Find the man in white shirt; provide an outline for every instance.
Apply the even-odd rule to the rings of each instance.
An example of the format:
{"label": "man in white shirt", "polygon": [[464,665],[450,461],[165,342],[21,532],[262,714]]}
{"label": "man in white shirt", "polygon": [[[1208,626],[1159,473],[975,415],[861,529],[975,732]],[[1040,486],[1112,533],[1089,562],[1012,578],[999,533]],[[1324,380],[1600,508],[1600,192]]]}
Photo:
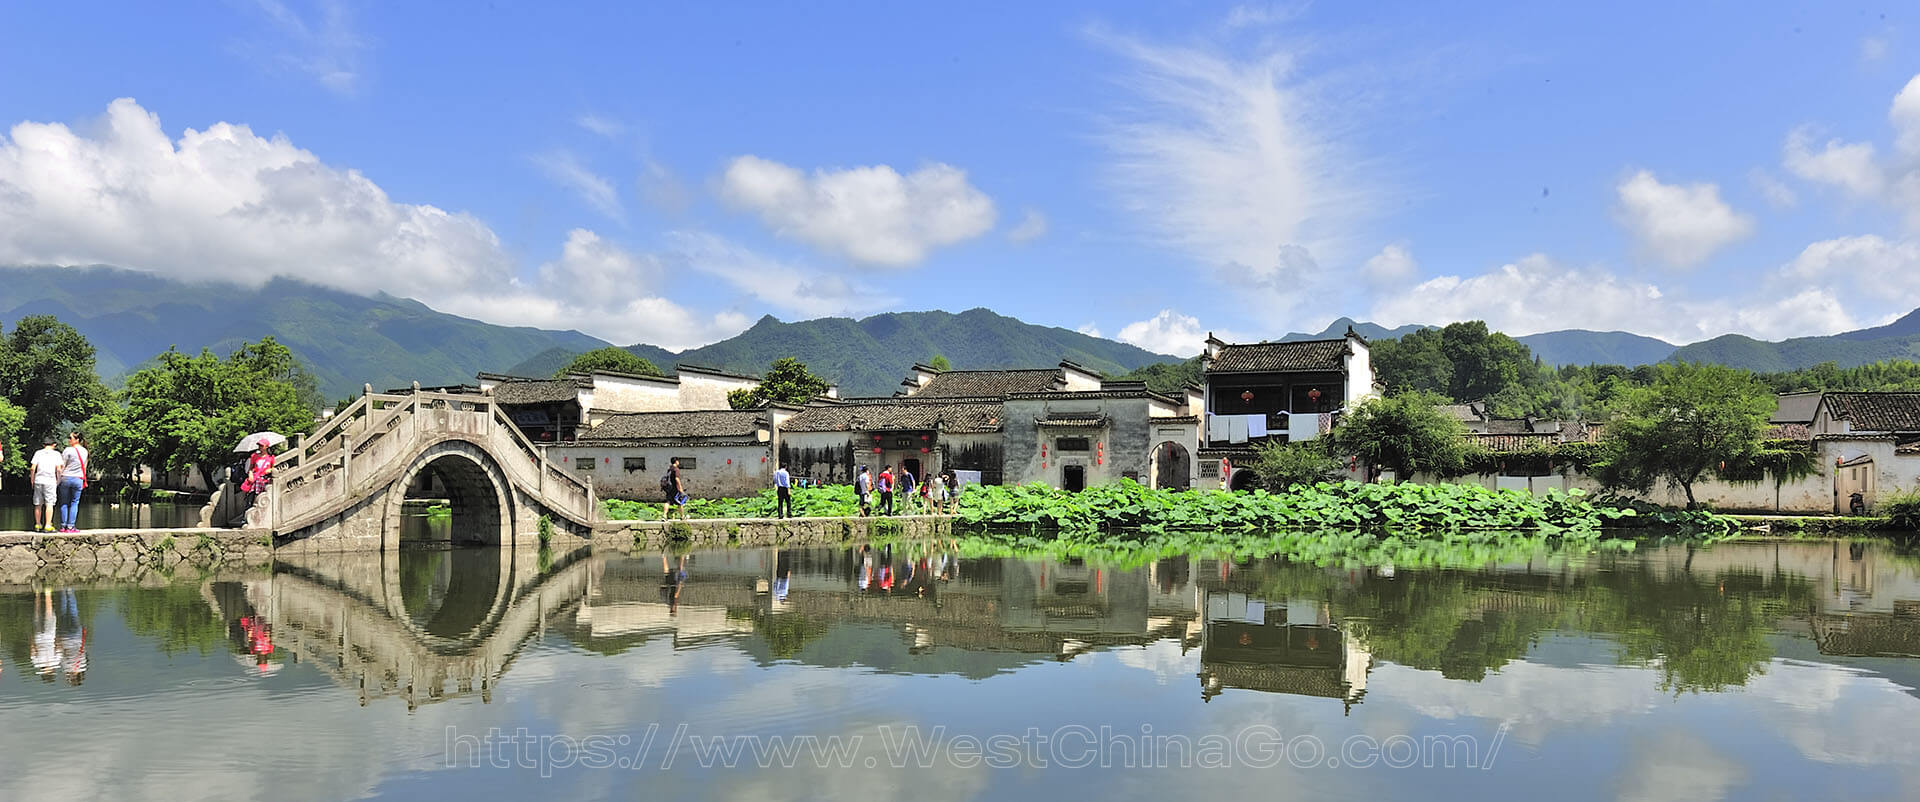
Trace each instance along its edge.
{"label": "man in white shirt", "polygon": [[34,531],[54,532],[54,507],[57,495],[57,488],[64,463],[63,455],[56,449],[55,440],[50,434],[43,439],[43,448],[35,453],[31,461],[32,494],[31,500],[35,513]]}

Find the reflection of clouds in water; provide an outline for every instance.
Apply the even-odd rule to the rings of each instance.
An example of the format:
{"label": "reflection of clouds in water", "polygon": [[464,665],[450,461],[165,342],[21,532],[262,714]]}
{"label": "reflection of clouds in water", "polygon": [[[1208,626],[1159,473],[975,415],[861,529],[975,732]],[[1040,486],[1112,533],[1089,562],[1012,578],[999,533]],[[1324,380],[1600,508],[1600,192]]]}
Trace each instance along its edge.
{"label": "reflection of clouds in water", "polygon": [[[960,768],[942,760],[927,768],[890,769],[885,740],[877,727],[856,727],[844,731],[845,736],[860,736],[860,748],[853,761],[854,769],[820,768],[809,765],[755,772],[721,772],[715,782],[700,787],[700,796],[708,798],[776,802],[780,800],[823,799],[911,799],[915,802],[974,799],[986,789],[992,769],[982,765]],[[875,768],[865,768],[870,760]]]}
{"label": "reflection of clouds in water", "polygon": [[1749,684],[1754,695],[1776,703],[1761,710],[1759,715],[1774,728],[1775,733],[1809,759],[1830,764],[1909,767],[1920,763],[1920,700],[1906,693],[1902,687],[1886,679],[1832,666],[1783,661],[1772,664],[1767,674]]}
{"label": "reflection of clouds in water", "polygon": [[1192,648],[1183,654],[1179,642],[1171,640],[1159,640],[1141,647],[1119,647],[1107,652],[1094,654],[1089,662],[1101,661],[1109,654],[1122,665],[1152,673],[1159,685],[1167,685],[1175,682],[1194,680],[1200,669],[1200,651]]}
{"label": "reflection of clouds in water", "polygon": [[1624,802],[1680,800],[1707,802],[1724,798],[1730,789],[1747,781],[1748,773],[1742,765],[1715,750],[1694,736],[1681,731],[1667,731],[1652,737],[1635,737],[1629,744],[1628,763],[1617,779],[1618,799]]}
{"label": "reflection of clouds in water", "polygon": [[1561,728],[1604,724],[1629,715],[1643,713],[1672,698],[1659,691],[1659,673],[1655,669],[1626,667],[1572,668],[1514,662],[1477,683],[1448,679],[1436,672],[1383,663],[1375,665],[1369,681],[1369,700],[1378,695],[1434,719],[1473,717],[1511,723],[1511,736],[1528,745],[1538,745],[1550,734]]}

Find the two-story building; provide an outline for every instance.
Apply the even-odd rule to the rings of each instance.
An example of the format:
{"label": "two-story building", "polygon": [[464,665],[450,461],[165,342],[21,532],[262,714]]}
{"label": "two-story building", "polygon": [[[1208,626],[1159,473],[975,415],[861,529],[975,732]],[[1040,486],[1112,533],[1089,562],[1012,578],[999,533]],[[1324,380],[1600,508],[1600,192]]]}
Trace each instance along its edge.
{"label": "two-story building", "polygon": [[1222,466],[1227,466],[1227,485],[1238,490],[1253,483],[1254,476],[1240,467],[1251,460],[1254,445],[1265,442],[1301,442],[1327,435],[1350,405],[1378,394],[1367,341],[1349,328],[1344,338],[1232,344],[1209,335],[1202,358],[1204,422],[1201,434],[1200,480],[1220,482]]}

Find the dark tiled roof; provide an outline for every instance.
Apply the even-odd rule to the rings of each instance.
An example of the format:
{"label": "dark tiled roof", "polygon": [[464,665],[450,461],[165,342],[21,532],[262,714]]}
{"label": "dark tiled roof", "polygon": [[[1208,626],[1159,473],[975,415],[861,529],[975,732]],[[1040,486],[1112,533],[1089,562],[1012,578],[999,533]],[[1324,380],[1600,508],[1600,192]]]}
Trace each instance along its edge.
{"label": "dark tiled roof", "polygon": [[1762,438],[1770,440],[1811,440],[1811,434],[1809,426],[1799,423],[1775,423],[1763,431]]}
{"label": "dark tiled roof", "polygon": [[622,440],[660,438],[677,438],[686,439],[751,436],[765,426],[765,413],[760,410],[720,410],[710,411],[646,412],[613,415],[580,436],[581,440]]}
{"label": "dark tiled roof", "polygon": [[1491,419],[1486,421],[1488,434],[1527,434],[1533,431],[1530,422],[1524,419]]}
{"label": "dark tiled roof", "polygon": [[1038,392],[1012,393],[1007,396],[1009,400],[1061,400],[1151,398],[1176,406],[1182,404],[1183,400],[1161,395],[1143,388],[1074,391],[1062,390],[1054,390]]}
{"label": "dark tiled roof", "polygon": [[1896,446],[1896,453],[1902,455],[1920,455],[1920,442],[1904,444]]}
{"label": "dark tiled roof", "polygon": [[1150,425],[1161,424],[1195,424],[1199,423],[1199,416],[1193,415],[1187,416],[1165,416],[1149,417],[1147,420]]}
{"label": "dark tiled roof", "polygon": [[919,398],[993,397],[1023,392],[1037,392],[1051,390],[1064,381],[1061,370],[1057,368],[988,371],[948,371],[935,376],[926,386],[912,395]]}
{"label": "dark tiled roof", "polygon": [[1105,415],[1097,413],[1062,413],[1052,413],[1049,417],[1035,419],[1036,425],[1046,427],[1061,427],[1094,428],[1106,426],[1110,421]]}
{"label": "dark tiled roof", "polygon": [[1776,408],[1769,423],[1780,424],[1793,423],[1810,424],[1814,419],[1823,393],[1818,392],[1802,392],[1777,395]]}
{"label": "dark tiled roof", "polygon": [[996,432],[1001,430],[1002,407],[998,402],[979,401],[936,403],[901,400],[892,402],[856,403],[810,407],[788,419],[782,429],[789,432],[876,431],[931,430],[938,424],[941,431],[955,434]]}
{"label": "dark tiled roof", "polygon": [[1547,449],[1560,443],[1560,436],[1555,433],[1518,433],[1488,434],[1468,433],[1469,442],[1489,451],[1496,452],[1511,452]]}
{"label": "dark tiled roof", "polygon": [[1463,423],[1470,423],[1483,421],[1487,418],[1484,409],[1478,404],[1449,404],[1439,406],[1438,409],[1445,415]]}
{"label": "dark tiled roof", "polygon": [[1890,432],[1920,432],[1920,392],[1832,392],[1824,394],[1824,402],[1833,418],[1849,422],[1853,431]]}
{"label": "dark tiled roof", "polygon": [[715,368],[687,363],[679,363],[676,367],[676,373],[692,373],[724,377],[758,382],[762,380],[761,377],[746,374],[730,372]]}
{"label": "dark tiled roof", "polygon": [[1261,372],[1339,371],[1343,366],[1343,357],[1348,353],[1349,343],[1346,339],[1249,344],[1233,344],[1222,347],[1214,360],[1206,368],[1206,373]]}
{"label": "dark tiled roof", "polygon": [[551,380],[522,380],[503,381],[494,388],[493,395],[498,403],[513,405],[577,401],[581,382],[570,378]]}

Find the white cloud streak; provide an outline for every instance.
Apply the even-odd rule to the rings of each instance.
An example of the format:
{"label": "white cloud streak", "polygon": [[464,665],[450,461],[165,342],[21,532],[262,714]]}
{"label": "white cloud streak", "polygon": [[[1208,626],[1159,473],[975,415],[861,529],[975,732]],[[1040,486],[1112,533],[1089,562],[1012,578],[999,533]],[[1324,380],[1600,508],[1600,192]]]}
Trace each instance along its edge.
{"label": "white cloud streak", "polygon": [[741,292],[777,308],[796,314],[804,319],[838,315],[852,315],[877,311],[899,303],[899,298],[875,291],[841,276],[825,274],[807,267],[770,258],[709,233],[682,231],[669,234],[668,239],[676,258],[695,270],[721,278]]}
{"label": "white cloud streak", "polygon": [[305,74],[330,91],[343,96],[355,95],[363,81],[362,54],[369,49],[368,41],[355,30],[351,12],[344,3],[337,0],[322,0],[311,22],[279,0],[255,0],[255,6],[267,19],[278,36],[276,41],[249,42],[240,48],[251,57]]}
{"label": "white cloud streak", "polygon": [[545,176],[558,185],[571,191],[592,208],[615,221],[624,220],[625,212],[617,190],[612,182],[589,169],[570,151],[561,149],[534,156],[532,160]]}
{"label": "white cloud streak", "polygon": [[1118,332],[1117,339],[1155,353],[1186,357],[1201,353],[1208,332],[1202,328],[1197,318],[1179,313],[1171,309],[1164,309],[1151,318],[1127,324]]}
{"label": "white cloud streak", "polygon": [[1236,286],[1260,288],[1265,302],[1284,307],[1302,301],[1322,279],[1311,267],[1317,259],[1341,259],[1347,227],[1363,215],[1370,192],[1367,179],[1321,127],[1331,112],[1297,85],[1291,54],[1271,49],[1251,59],[1235,60],[1215,49],[1163,46],[1096,32],[1093,37],[1127,59],[1129,67],[1118,79],[1135,101],[1108,120],[1099,137],[1112,155],[1109,177],[1119,203],[1142,224],[1161,245],[1193,259],[1199,271]]}
{"label": "white cloud streak", "polygon": [[907,267],[925,260],[932,250],[978,237],[991,229],[997,216],[993,200],[969,183],[965,171],[944,163],[931,163],[904,175],[887,165],[806,171],[750,154],[734,158],[719,180],[719,196],[734,208],[752,211],[774,234],[798,240],[857,264],[887,268]]}
{"label": "white cloud streak", "polygon": [[1007,232],[1007,238],[1017,244],[1026,244],[1045,236],[1049,229],[1049,223],[1047,217],[1037,209],[1026,209],[1021,221]]}

